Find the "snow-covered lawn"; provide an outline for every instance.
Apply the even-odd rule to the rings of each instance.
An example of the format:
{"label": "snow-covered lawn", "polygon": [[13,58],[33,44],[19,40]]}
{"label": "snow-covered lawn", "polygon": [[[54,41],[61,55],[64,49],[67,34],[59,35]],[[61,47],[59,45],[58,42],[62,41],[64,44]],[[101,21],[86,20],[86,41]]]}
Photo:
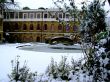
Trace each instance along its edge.
{"label": "snow-covered lawn", "polygon": [[[55,61],[59,62],[60,61],[62,56],[67,56],[69,62],[71,62],[71,61],[72,56],[75,60],[79,60],[78,59],[83,57],[83,53],[82,55],[81,51],[76,51],[75,53],[75,50],[69,50],[71,51],[65,50],[60,49],[62,50],[53,49],[50,49],[44,46],[48,46],[46,44],[42,44],[42,47],[41,45],[35,48],[37,49],[35,50],[36,49],[32,50],[23,50],[15,47],[17,47],[23,45],[29,45],[27,44],[32,45],[30,44],[34,45],[31,43],[21,44],[17,43],[15,44],[0,44],[0,82],[7,82],[8,79],[7,74],[9,74],[10,73],[12,68],[10,67],[12,67],[11,64],[11,60],[15,60],[17,55],[21,56],[20,57],[20,59],[19,60],[21,65],[23,65],[25,60],[27,61],[27,67],[28,65],[32,72],[33,72],[37,71],[40,75],[40,73],[45,73],[47,67],[50,63],[52,57]],[[40,44],[35,44],[38,45]],[[53,52],[51,51],[53,50]],[[60,51],[62,52],[59,52]]]}

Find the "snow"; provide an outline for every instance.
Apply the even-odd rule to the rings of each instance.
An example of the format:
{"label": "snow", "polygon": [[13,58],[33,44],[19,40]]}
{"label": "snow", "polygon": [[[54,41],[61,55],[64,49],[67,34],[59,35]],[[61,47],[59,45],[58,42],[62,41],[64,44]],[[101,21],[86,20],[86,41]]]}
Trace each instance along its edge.
{"label": "snow", "polygon": [[[48,45],[44,44],[35,44],[39,46],[34,48],[36,48],[36,51],[35,49],[33,50],[28,50],[28,49],[26,50],[17,48],[18,46],[29,45],[27,46],[32,45],[36,45],[31,43],[24,44],[26,43],[22,44],[18,43],[14,44],[10,44],[6,43],[8,44],[0,44],[0,67],[1,65],[0,70],[0,82],[8,82],[8,79],[7,74],[10,74],[11,70],[11,60],[15,60],[18,54],[20,56],[19,60],[21,65],[23,65],[25,60],[26,60],[27,64],[28,67],[29,65],[30,70],[33,72],[37,71],[39,75],[40,74],[45,73],[47,67],[50,63],[51,62],[51,58],[52,58],[57,62],[59,62],[60,61],[62,56],[66,56],[67,57],[69,62],[71,62],[71,60],[72,56],[74,60],[78,60],[78,59],[83,57],[83,54],[80,52],[79,54],[78,51],[76,53],[75,50],[71,50],[69,54],[69,50],[67,53],[67,50],[63,50],[63,51],[61,50],[53,49],[53,52],[51,51],[52,49],[46,47],[44,47]],[[58,52],[61,51],[63,52]]]}

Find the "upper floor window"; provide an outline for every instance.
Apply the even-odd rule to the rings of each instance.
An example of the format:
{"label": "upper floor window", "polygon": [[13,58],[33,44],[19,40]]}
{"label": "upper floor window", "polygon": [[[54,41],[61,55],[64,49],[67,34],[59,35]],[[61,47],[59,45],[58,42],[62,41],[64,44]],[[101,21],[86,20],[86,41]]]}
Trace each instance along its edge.
{"label": "upper floor window", "polygon": [[66,16],[64,17],[69,18],[70,15],[69,14],[65,14]]}
{"label": "upper floor window", "polygon": [[62,12],[61,14],[60,12],[58,17],[60,18],[63,18]]}
{"label": "upper floor window", "polygon": [[25,24],[23,24],[23,30],[26,30],[27,29],[27,25]]}
{"label": "upper floor window", "polygon": [[24,19],[28,18],[28,14],[27,13],[23,13],[23,17]]}
{"label": "upper floor window", "polygon": [[33,30],[33,24],[30,24],[30,30]]}
{"label": "upper floor window", "polygon": [[15,12],[15,18],[19,18],[19,16],[18,12]]}
{"label": "upper floor window", "polygon": [[41,14],[39,13],[35,14],[38,16],[35,17],[40,18],[41,18]]}
{"label": "upper floor window", "polygon": [[34,13],[30,13],[29,16],[30,18],[34,18]]}
{"label": "upper floor window", "polygon": [[44,30],[47,30],[47,24],[44,24]]}
{"label": "upper floor window", "polygon": [[14,18],[14,12],[10,12],[10,18]]}
{"label": "upper floor window", "polygon": [[40,30],[40,24],[37,24],[37,30]]}
{"label": "upper floor window", "polygon": [[58,30],[62,30],[62,25],[60,23],[58,26]]}
{"label": "upper floor window", "polygon": [[48,18],[48,16],[46,12],[44,15],[44,18]]}

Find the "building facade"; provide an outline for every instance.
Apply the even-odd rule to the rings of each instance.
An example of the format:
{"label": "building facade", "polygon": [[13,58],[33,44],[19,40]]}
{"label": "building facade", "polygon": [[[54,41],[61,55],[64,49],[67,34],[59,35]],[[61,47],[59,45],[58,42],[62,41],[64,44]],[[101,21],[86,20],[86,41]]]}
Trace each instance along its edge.
{"label": "building facade", "polygon": [[[73,36],[77,34],[79,30],[79,25],[78,21],[74,21],[74,17],[72,20],[71,18],[69,14],[70,13],[64,13],[56,9],[48,9],[44,10],[42,9],[39,9],[35,10],[11,10],[4,12],[3,29],[4,33],[4,37],[6,41],[11,42],[45,42],[50,38],[60,36],[65,36],[63,37],[69,36]],[[64,22],[61,22],[62,21]]]}
{"label": "building facade", "polygon": [[3,17],[1,13],[0,14],[0,44],[3,40]]}

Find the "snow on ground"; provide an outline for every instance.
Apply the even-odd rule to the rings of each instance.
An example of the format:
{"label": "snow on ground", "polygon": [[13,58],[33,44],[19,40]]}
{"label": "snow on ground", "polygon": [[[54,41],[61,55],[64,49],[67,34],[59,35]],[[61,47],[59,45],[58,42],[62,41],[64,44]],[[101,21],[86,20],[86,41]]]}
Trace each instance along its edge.
{"label": "snow on ground", "polygon": [[[27,61],[27,67],[28,65],[32,72],[33,72],[37,71],[40,75],[40,73],[45,73],[47,66],[50,64],[51,58],[54,58],[55,61],[58,62],[60,61],[62,56],[67,56],[69,62],[70,62],[72,57],[76,60],[78,60],[78,59],[83,57],[83,53],[82,55],[81,51],[71,50],[69,54],[69,51],[65,50],[63,50],[51,49],[47,47],[46,46],[45,48],[46,44],[42,44],[42,47],[41,45],[39,49],[39,46],[35,48],[38,50],[33,49],[35,50],[34,51],[32,50],[22,50],[15,47],[17,47],[23,45],[24,45],[26,44],[21,44],[17,43],[15,44],[0,44],[0,82],[7,82],[8,79],[7,74],[9,74],[11,71],[11,60],[15,60],[18,54],[20,57],[20,59],[19,60],[21,65],[23,65],[25,60]],[[31,43],[27,43],[26,45],[34,45]],[[50,52],[53,50],[55,52]],[[40,44],[35,44],[38,45]],[[61,52],[58,51],[63,51]]]}

